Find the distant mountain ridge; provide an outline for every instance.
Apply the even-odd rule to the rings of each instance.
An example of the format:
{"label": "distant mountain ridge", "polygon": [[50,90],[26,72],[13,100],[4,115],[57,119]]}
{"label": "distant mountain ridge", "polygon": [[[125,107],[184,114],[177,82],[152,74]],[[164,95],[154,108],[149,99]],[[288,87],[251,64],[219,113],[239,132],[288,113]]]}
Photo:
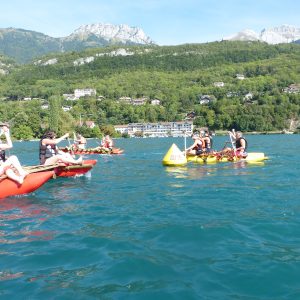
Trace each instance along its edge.
{"label": "distant mountain ridge", "polygon": [[227,37],[222,38],[225,40],[229,40],[252,41],[261,41],[270,44],[288,43],[295,42],[300,39],[300,29],[294,26],[288,25],[284,25],[267,29],[263,29],[260,33],[256,33],[255,31],[248,29],[242,31]]}
{"label": "distant mountain ridge", "polygon": [[117,44],[124,45],[143,45],[154,44],[154,42],[145,34],[143,30],[137,27],[131,27],[127,25],[97,24],[93,24],[89,25],[84,25],[75,30],[73,33],[66,37],[56,38],[38,32],[22,29],[12,28],[0,29],[0,53],[13,58],[20,63],[26,63],[37,57],[53,52],[80,51],[87,48],[100,47]]}

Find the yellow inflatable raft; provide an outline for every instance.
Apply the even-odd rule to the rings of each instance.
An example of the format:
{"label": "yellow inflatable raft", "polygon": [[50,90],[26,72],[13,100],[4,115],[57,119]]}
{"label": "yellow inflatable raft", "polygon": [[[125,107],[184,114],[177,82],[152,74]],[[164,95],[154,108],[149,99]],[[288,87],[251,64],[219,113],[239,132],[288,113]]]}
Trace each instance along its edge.
{"label": "yellow inflatable raft", "polygon": [[190,156],[187,157],[187,160],[192,162],[199,163],[209,163],[228,162],[238,161],[255,162],[260,162],[265,160],[268,159],[264,154],[265,153],[257,152],[248,153],[248,154],[246,158],[229,157],[229,156],[210,155]]}

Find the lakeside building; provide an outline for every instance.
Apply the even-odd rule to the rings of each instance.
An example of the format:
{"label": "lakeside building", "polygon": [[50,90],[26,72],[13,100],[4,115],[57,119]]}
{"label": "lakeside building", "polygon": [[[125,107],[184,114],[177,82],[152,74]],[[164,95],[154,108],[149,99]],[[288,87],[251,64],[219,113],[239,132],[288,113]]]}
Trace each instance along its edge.
{"label": "lakeside building", "polygon": [[118,125],[114,126],[115,130],[122,134],[126,133],[130,136],[140,135],[144,136],[157,137],[164,137],[171,136],[175,137],[187,135],[191,135],[193,131],[193,121],[181,121],[179,122],[169,122],[147,123],[131,123],[127,125]]}

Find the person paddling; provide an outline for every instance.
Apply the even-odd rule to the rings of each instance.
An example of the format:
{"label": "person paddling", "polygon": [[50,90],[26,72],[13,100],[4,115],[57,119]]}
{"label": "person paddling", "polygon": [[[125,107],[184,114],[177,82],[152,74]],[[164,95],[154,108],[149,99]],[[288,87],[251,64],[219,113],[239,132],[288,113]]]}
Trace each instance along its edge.
{"label": "person paddling", "polygon": [[228,131],[228,133],[233,140],[234,145],[235,143],[234,149],[230,148],[226,148],[221,152],[225,153],[230,151],[230,152],[234,151],[234,155],[240,158],[248,157],[246,156],[248,155],[246,151],[248,147],[248,143],[246,139],[243,136],[242,132],[240,131],[236,131],[236,133],[234,129],[232,131]]}
{"label": "person paddling", "polygon": [[0,176],[4,174],[9,178],[15,181],[20,184],[22,184],[24,180],[24,179],[28,174],[22,167],[17,157],[13,155],[13,156],[6,157],[6,150],[10,149],[13,147],[10,135],[9,128],[9,124],[5,123],[0,123],[0,136],[5,135],[6,143],[2,143],[1,139],[0,142]]}
{"label": "person paddling", "polygon": [[204,143],[203,139],[197,134],[193,134],[192,137],[192,138],[194,142],[190,147],[185,150],[185,153],[188,155],[199,155],[203,153],[203,149]]}
{"label": "person paddling", "polygon": [[113,141],[108,134],[107,136],[106,134],[105,138],[104,136],[101,142],[101,147],[112,150],[113,146]]}
{"label": "person paddling", "polygon": [[85,149],[87,143],[86,139],[83,135],[79,134],[77,134],[75,142],[76,146],[78,149],[83,150]]}
{"label": "person paddling", "polygon": [[57,144],[63,140],[69,137],[69,133],[67,133],[59,138],[56,138],[56,134],[53,130],[49,130],[44,133],[40,141],[39,152],[39,154],[40,164],[44,165],[48,165],[55,164],[60,162],[68,164],[82,164],[82,157],[76,160],[68,153],[63,152],[58,149]]}

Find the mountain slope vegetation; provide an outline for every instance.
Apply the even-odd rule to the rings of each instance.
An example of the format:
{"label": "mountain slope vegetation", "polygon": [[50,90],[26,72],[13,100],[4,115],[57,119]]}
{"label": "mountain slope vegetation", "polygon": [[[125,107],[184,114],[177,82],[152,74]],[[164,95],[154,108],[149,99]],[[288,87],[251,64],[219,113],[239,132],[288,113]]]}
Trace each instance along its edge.
{"label": "mountain slope vegetation", "polygon": [[[63,121],[60,126],[74,128],[81,113],[86,118],[94,120],[100,127],[109,124],[121,124],[133,122],[150,122],[183,120],[188,112],[195,112],[194,124],[198,126],[208,126],[213,129],[222,129],[233,128],[249,131],[257,130],[266,131],[288,128],[290,120],[299,119],[300,103],[299,93],[287,93],[282,90],[292,84],[300,84],[300,46],[296,44],[269,45],[261,42],[235,42],[224,41],[204,44],[189,44],[177,46],[128,46],[121,48],[117,46],[91,49],[80,52],[56,53],[40,58],[32,64],[20,66],[9,74],[0,78],[0,95],[4,98],[3,105],[9,104],[22,110],[30,104],[16,101],[28,97],[48,100],[54,97],[60,100],[60,105],[68,105],[73,108],[67,112],[60,112],[62,118],[68,116],[68,127]],[[93,88],[97,90],[97,97],[72,101],[62,100],[62,94],[71,93],[77,88]],[[158,99],[162,102],[160,106],[153,106],[148,103],[139,107],[119,102],[120,97]],[[49,111],[42,111],[36,118],[40,123],[49,124]],[[208,105],[201,105],[199,101],[204,96],[208,96],[211,101]],[[2,108],[0,118],[8,120],[15,115],[4,114]],[[22,121],[26,127],[31,128],[30,121]],[[246,79],[238,80],[236,74],[242,74]],[[40,129],[34,129],[33,136],[40,134]],[[216,86],[216,82],[224,82],[224,87]],[[101,101],[96,99],[101,95]],[[37,100],[36,105],[41,106]]]}

